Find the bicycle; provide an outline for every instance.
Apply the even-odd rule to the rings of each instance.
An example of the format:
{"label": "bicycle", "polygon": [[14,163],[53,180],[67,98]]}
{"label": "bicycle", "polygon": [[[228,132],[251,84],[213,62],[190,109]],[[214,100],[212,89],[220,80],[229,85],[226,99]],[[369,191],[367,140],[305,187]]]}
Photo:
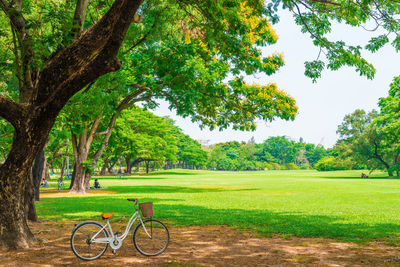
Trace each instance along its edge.
{"label": "bicycle", "polygon": [[[124,239],[128,236],[130,230],[136,220],[139,219],[139,222],[133,231],[132,240],[137,250],[142,254],[146,256],[157,256],[165,251],[169,243],[169,232],[166,226],[158,220],[150,219],[143,220],[141,215],[137,207],[138,199],[126,199],[129,201],[134,201],[135,212],[128,222],[124,233],[119,237],[120,232],[113,233],[109,220],[115,213],[103,213],[102,218],[108,221],[103,225],[99,222],[90,220],[79,223],[73,229],[71,237],[71,249],[78,258],[89,261],[97,259],[103,255],[109,246],[112,248],[112,252],[115,254],[117,249],[121,247]],[[153,207],[152,202],[139,203],[139,208],[144,218],[153,216]]]}

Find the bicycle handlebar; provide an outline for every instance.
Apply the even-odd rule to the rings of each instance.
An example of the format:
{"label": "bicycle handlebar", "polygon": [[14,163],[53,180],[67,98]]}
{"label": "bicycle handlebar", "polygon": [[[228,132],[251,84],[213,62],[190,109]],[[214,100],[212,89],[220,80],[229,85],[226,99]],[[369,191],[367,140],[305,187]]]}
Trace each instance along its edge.
{"label": "bicycle handlebar", "polygon": [[129,201],[135,201],[135,205],[134,203],[135,206],[138,202],[138,199],[134,198],[135,199],[126,199]]}

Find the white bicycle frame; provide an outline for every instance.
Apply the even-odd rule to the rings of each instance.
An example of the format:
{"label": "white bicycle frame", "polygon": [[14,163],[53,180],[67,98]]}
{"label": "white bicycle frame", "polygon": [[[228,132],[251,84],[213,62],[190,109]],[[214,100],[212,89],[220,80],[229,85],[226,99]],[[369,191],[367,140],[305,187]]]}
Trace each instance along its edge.
{"label": "white bicycle frame", "polygon": [[[116,240],[116,238],[121,239],[117,241],[122,243],[120,244],[121,246],[123,241],[128,235],[130,230],[134,223],[138,218],[144,229],[149,238],[153,238],[152,237],[148,232],[141,217],[139,213],[140,212],[136,210],[136,211],[129,220],[126,228],[125,231],[121,237],[114,235],[112,228],[110,224],[109,219],[107,219],[107,223],[105,224],[101,230],[100,230],[91,238],[90,242],[93,243],[108,243],[110,244]],[[111,235],[110,237],[100,238],[96,238],[96,236],[102,232],[108,226]],[[120,246],[116,248],[117,250]]]}

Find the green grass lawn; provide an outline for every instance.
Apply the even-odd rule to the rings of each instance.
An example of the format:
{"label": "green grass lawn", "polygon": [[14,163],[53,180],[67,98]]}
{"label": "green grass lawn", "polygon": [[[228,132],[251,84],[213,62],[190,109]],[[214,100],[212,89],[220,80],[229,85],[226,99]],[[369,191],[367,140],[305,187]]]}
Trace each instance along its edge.
{"label": "green grass lawn", "polygon": [[115,220],[122,216],[129,217],[132,212],[131,202],[126,201],[126,198],[138,198],[142,201],[153,201],[155,206],[155,217],[174,225],[228,225],[245,230],[254,230],[264,235],[278,234],[284,237],[292,235],[303,237],[326,237],[344,240],[366,240],[379,239],[399,244],[400,224],[400,179],[387,179],[383,173],[374,173],[370,179],[360,179],[361,171],[320,172],[314,171],[271,171],[249,172],[222,172],[173,170],[143,175],[136,175],[122,178],[114,177],[99,177],[100,184],[117,193],[98,196],[44,198],[36,204],[40,219],[59,220],[99,219],[102,212],[116,212]]}

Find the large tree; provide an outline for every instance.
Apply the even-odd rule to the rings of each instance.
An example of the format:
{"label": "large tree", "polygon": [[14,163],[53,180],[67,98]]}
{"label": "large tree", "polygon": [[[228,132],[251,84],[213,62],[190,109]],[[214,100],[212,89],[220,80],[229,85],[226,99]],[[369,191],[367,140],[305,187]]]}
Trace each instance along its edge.
{"label": "large tree", "polygon": [[147,173],[151,161],[158,161],[163,162],[167,160],[174,162],[176,160],[178,151],[177,143],[177,139],[174,133],[174,126],[165,118],[156,116],[150,112],[137,107],[133,107],[125,110],[117,120],[115,131],[110,140],[116,144],[111,148],[106,148],[120,153],[118,156],[125,158],[127,170],[128,173],[133,166],[145,161]]}
{"label": "large tree", "polygon": [[298,149],[295,142],[293,140],[289,140],[287,137],[283,136],[279,136],[275,137],[271,137],[265,140],[263,144],[262,145],[262,151],[264,155],[270,155],[276,159],[278,159],[280,164],[286,164],[292,162],[294,162]]}
{"label": "large tree", "polygon": [[201,148],[201,144],[191,138],[183,133],[179,130],[180,131],[174,131],[178,139],[178,151],[177,155],[179,163],[183,166],[189,166],[192,168],[200,168],[201,166],[205,166],[207,159],[207,152]]}
{"label": "large tree", "polygon": [[[72,147],[74,159],[74,170],[71,185],[71,192],[84,193],[88,187],[91,176],[91,172],[96,166],[104,150],[108,144],[117,119],[121,112],[130,107],[140,100],[145,100],[141,96],[145,89],[127,86],[125,80],[121,78],[121,72],[107,75],[98,80],[92,87],[89,92],[82,92],[75,95],[61,113],[65,116],[60,116],[66,126],[70,131]],[[98,145],[93,147],[94,142]]]}
{"label": "large tree", "polygon": [[382,135],[384,153],[389,156],[388,159],[390,167],[386,169],[388,169],[389,174],[395,172],[398,177],[400,176],[400,76],[394,78],[390,86],[389,96],[381,98],[380,99],[378,104],[380,108],[380,112],[374,121],[373,126],[374,124],[377,128],[378,135]]}
{"label": "large tree", "polygon": [[[51,32],[51,26],[56,18],[54,12],[64,9],[66,4],[57,2],[47,5],[37,2],[0,0],[0,7],[3,12],[0,19],[3,30],[8,19],[10,29],[2,38],[12,44],[11,53],[2,49],[3,55],[13,62],[2,79],[2,92],[0,96],[0,115],[14,126],[14,135],[11,149],[4,163],[0,167],[0,221],[2,232],[0,239],[0,244],[10,247],[26,247],[35,240],[26,223],[26,199],[34,197],[24,193],[27,182],[32,184],[32,176],[31,169],[33,161],[39,150],[43,145],[58,114],[70,98],[76,93],[103,74],[118,70],[121,64],[116,56],[132,20],[142,1],[128,0],[116,0],[100,20],[81,34],[80,28],[83,24],[88,1],[79,1],[73,9],[76,15],[70,24],[72,29],[59,36],[59,32]],[[47,40],[51,44],[45,49],[39,46],[45,45]],[[65,20],[63,26],[69,25]]]}
{"label": "large tree", "polygon": [[398,126],[399,122],[398,118],[399,114],[398,83],[399,79],[395,78],[391,86],[388,97],[380,99],[379,104],[381,109],[379,113],[374,110],[368,113],[363,110],[357,110],[350,114],[346,115],[341,125],[339,125],[337,132],[340,136],[335,148],[338,153],[341,160],[353,161],[355,164],[362,165],[371,169],[383,169],[387,170],[389,177],[393,176],[395,170],[399,176],[400,147]]}

